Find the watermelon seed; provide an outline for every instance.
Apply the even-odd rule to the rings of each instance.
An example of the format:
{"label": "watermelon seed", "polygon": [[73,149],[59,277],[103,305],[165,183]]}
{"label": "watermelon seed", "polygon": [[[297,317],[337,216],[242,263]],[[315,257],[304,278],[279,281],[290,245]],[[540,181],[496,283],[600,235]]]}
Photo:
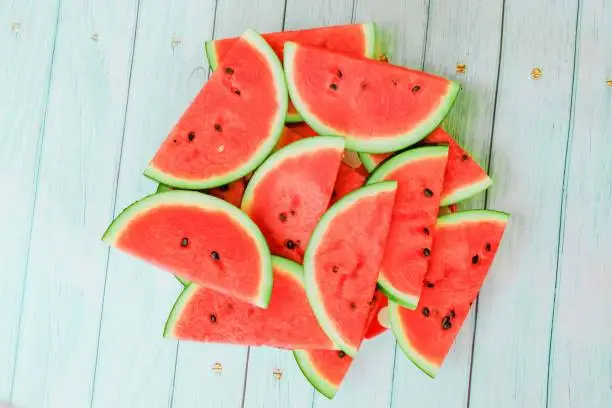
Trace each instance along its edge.
{"label": "watermelon seed", "polygon": [[295,209],[291,209],[290,211],[290,215],[293,216],[297,215],[296,214],[296,213]]}
{"label": "watermelon seed", "polygon": [[339,351],[338,353],[338,357],[342,359],[342,357],[343,359],[346,355],[344,351]]}
{"label": "watermelon seed", "polygon": [[428,248],[424,248],[423,251],[423,255],[427,257],[429,257],[431,253],[430,249]]}
{"label": "watermelon seed", "polygon": [[230,75],[234,74],[234,72],[233,68],[229,67],[226,67],[225,70],[226,73]]}
{"label": "watermelon seed", "polygon": [[338,273],[339,271],[339,267],[336,265],[335,264],[332,268],[332,272],[334,273]]}
{"label": "watermelon seed", "polygon": [[223,185],[219,187],[219,190],[222,192],[227,192],[229,189],[229,185]]}
{"label": "watermelon seed", "polygon": [[368,85],[366,81],[362,81],[360,84],[360,86],[362,90],[366,89]]}
{"label": "watermelon seed", "polygon": [[472,264],[477,264],[479,261],[479,257],[478,255],[474,255],[472,258]]}
{"label": "watermelon seed", "polygon": [[234,87],[230,90],[232,90],[232,92],[239,96],[241,95],[241,93],[239,89]]}
{"label": "watermelon seed", "polygon": [[339,69],[338,68],[337,73],[338,78],[342,78],[343,74],[341,70]]}
{"label": "watermelon seed", "polygon": [[432,197],[433,195],[433,191],[428,188],[425,188],[424,191],[424,195],[427,197]]}
{"label": "watermelon seed", "polygon": [[214,126],[214,130],[218,132],[222,132],[222,126],[219,124],[215,124]]}
{"label": "watermelon seed", "polygon": [[467,161],[469,157],[468,156],[467,154],[463,154],[462,157],[462,161]]}
{"label": "watermelon seed", "polygon": [[426,317],[429,317],[430,315],[430,311],[428,307],[424,307],[422,310],[422,314]]}
{"label": "watermelon seed", "polygon": [[456,316],[455,312],[456,311],[452,310],[451,309],[450,314],[451,319],[454,319]]}
{"label": "watermelon seed", "polygon": [[209,319],[210,317],[210,321],[214,324],[216,324],[217,320],[217,318],[215,314],[210,314]]}
{"label": "watermelon seed", "polygon": [[213,250],[210,254],[212,259],[216,261],[218,261],[220,260],[220,256],[218,252]]}
{"label": "watermelon seed", "polygon": [[286,213],[285,212],[281,212],[279,215],[279,220],[284,223],[285,222],[286,222],[288,218]]}
{"label": "watermelon seed", "polygon": [[334,90],[334,91],[338,89],[338,85],[335,83],[331,83],[330,85],[330,89]]}
{"label": "watermelon seed", "polygon": [[436,285],[432,282],[427,281],[425,284],[425,286],[429,288],[432,288]]}
{"label": "watermelon seed", "polygon": [[490,243],[486,243],[485,248],[486,251],[489,252],[491,251],[491,247],[492,248]]}
{"label": "watermelon seed", "polygon": [[423,229],[424,234],[428,236],[430,233],[429,229],[426,227]]}
{"label": "watermelon seed", "polygon": [[188,135],[188,139],[191,143],[195,138],[195,134],[192,130],[191,133],[190,131]]}
{"label": "watermelon seed", "polygon": [[412,92],[414,93],[418,92],[421,88],[419,85],[415,85],[414,87],[413,85]]}
{"label": "watermelon seed", "polygon": [[350,303],[350,308],[353,310],[357,309],[356,308],[356,304],[353,302]]}
{"label": "watermelon seed", "polygon": [[187,247],[189,243],[189,242],[188,238],[184,237],[183,239],[182,237],[181,243],[181,247]]}
{"label": "watermelon seed", "polygon": [[398,82],[398,80],[394,79],[391,80],[391,81],[394,86],[397,86]]}
{"label": "watermelon seed", "polygon": [[445,330],[452,328],[452,325],[450,316],[445,316],[442,320],[442,329]]}
{"label": "watermelon seed", "polygon": [[294,241],[290,240],[288,240],[285,242],[285,246],[290,250],[291,250],[295,249],[296,245]]}
{"label": "watermelon seed", "polygon": [[177,143],[177,140],[175,139],[172,140],[174,141],[172,142]]}

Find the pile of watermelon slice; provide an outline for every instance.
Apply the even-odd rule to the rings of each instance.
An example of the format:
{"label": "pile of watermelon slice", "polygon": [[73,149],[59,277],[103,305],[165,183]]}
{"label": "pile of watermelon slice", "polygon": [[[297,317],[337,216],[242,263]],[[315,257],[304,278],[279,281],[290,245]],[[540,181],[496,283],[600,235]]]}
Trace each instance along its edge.
{"label": "pile of watermelon slice", "polygon": [[455,204],[488,188],[492,179],[440,125],[452,106],[461,87],[447,79],[386,62],[374,23],[348,25],[260,35],[248,29],[241,37],[207,42],[206,52],[214,72],[171,131],[144,172],[160,184],[157,192],[132,204],[113,221],[103,238],[107,243],[174,274],[184,285],[167,321],[163,335],[180,340],[274,347],[292,351],[305,377],[324,395],[332,399],[364,340],[391,328],[403,352],[426,373],[434,378],[447,355],[493,261],[508,220],[506,213],[488,210],[457,211]]}

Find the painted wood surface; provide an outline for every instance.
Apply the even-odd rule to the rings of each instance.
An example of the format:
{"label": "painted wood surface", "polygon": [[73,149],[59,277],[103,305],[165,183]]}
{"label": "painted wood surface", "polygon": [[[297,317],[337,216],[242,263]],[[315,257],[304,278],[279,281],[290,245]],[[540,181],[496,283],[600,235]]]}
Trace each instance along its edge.
{"label": "painted wood surface", "polygon": [[[1,257],[0,320],[6,325],[0,340],[0,403],[11,400],[19,408],[58,407],[473,407],[611,407],[612,322],[604,312],[612,307],[609,282],[612,217],[612,101],[612,25],[612,6],[605,0],[480,1],[446,2],[419,0],[267,0],[259,3],[236,0],[25,0],[0,0],[0,162],[3,186],[11,199],[0,202]],[[364,345],[333,402],[316,393],[301,374],[289,352],[271,349],[178,342],[161,337],[164,321],[182,286],[170,275],[104,246],[98,239],[112,217],[137,198],[155,191],[155,184],[140,175],[147,162],[209,74],[202,46],[206,39],[240,35],[247,26],[263,32],[374,20],[384,29],[392,61],[452,77],[465,88],[445,126],[489,169],[496,183],[489,193],[469,201],[465,206],[497,208],[513,214],[503,246],[477,303],[438,379],[430,381],[406,360],[390,332]]]}

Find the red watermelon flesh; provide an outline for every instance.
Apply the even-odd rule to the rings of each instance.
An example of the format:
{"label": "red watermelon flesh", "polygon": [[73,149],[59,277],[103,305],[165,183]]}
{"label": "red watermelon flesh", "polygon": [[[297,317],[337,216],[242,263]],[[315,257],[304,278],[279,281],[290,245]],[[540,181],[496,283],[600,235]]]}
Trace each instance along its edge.
{"label": "red watermelon flesh", "polygon": [[430,266],[427,273],[419,305],[417,310],[408,310],[390,301],[389,307],[391,327],[404,353],[420,368],[432,377],[436,375],[451,347],[487,274],[501,241],[509,217],[507,214],[488,210],[471,210],[452,214],[440,217],[435,229]]}
{"label": "red watermelon flesh", "polygon": [[[376,30],[373,23],[355,24],[316,28],[263,34],[262,35],[282,61],[285,42],[291,41],[352,54],[369,58],[373,58],[375,54],[375,36]],[[226,38],[228,39],[214,40],[206,43],[207,58],[212,69],[216,69],[220,61],[224,60],[239,38]],[[291,102],[288,109],[287,122],[298,122],[302,120]]]}
{"label": "red watermelon flesh", "polygon": [[416,308],[421,290],[423,278],[427,270],[428,261],[431,253],[432,233],[438,214],[440,197],[447,160],[448,146],[427,146],[408,150],[388,160],[369,177],[368,184],[386,180],[396,180],[398,184],[398,191],[387,245],[381,265],[378,285],[389,298],[409,308]]}
{"label": "red watermelon flesh", "polygon": [[363,185],[367,177],[367,173],[363,167],[355,169],[343,162],[342,161],[339,168],[332,196],[331,205],[349,193],[357,189]]}
{"label": "red watermelon flesh", "polygon": [[450,110],[459,91],[459,85],[444,78],[373,60],[356,57],[319,48],[289,42],[285,44],[284,65],[288,87],[292,101],[306,122],[318,133],[345,136],[347,149],[362,152],[379,153],[399,150],[420,141],[435,129]]}
{"label": "red watermelon flesh", "polygon": [[261,307],[268,305],[272,283],[272,274],[269,249],[259,229],[243,212],[222,200],[199,192],[175,190],[151,195],[131,205],[116,218],[104,234],[103,240],[115,247],[171,272],[185,280],[195,282],[214,290]]}
{"label": "red watermelon flesh", "polygon": [[[231,183],[207,190],[197,190],[203,193],[211,195],[221,199],[237,207],[240,207],[245,188],[245,179],[239,179]],[[175,190],[172,187],[161,184],[159,184],[156,192],[161,192]]]}
{"label": "red watermelon flesh", "polygon": [[295,142],[274,153],[254,174],[247,187],[242,204],[242,210],[251,217],[263,232],[272,253],[298,262],[302,261],[305,248],[316,225],[328,206],[332,193],[344,145],[343,139],[338,137],[321,137],[309,138]]}
{"label": "red watermelon flesh", "polygon": [[[447,144],[449,147],[449,153],[441,201],[441,206],[449,205],[466,199],[488,188],[492,183],[491,179],[477,162],[461,147],[459,143],[442,128],[439,127],[422,141],[422,145],[432,145]],[[367,153],[361,153],[360,157],[365,167],[371,172],[382,162],[392,155],[392,153],[371,154]]]}
{"label": "red watermelon flesh", "polygon": [[379,312],[387,307],[388,303],[388,299],[383,292],[378,289],[375,293],[375,304],[374,309],[372,314],[373,318],[368,326],[365,334],[365,338],[369,339],[373,338],[386,331],[387,329],[386,324],[385,326],[381,325],[381,321],[379,319]]}
{"label": "red watermelon flesh", "polygon": [[317,132],[308,125],[307,124],[302,122],[303,123],[288,124],[287,127],[294,132],[299,134],[305,137],[318,136]]}
{"label": "red watermelon flesh", "polygon": [[347,355],[354,356],[361,342],[369,312],[380,265],[386,242],[397,186],[397,182],[382,182],[363,187],[349,194],[332,206],[321,219],[314,232],[305,254],[304,261],[306,289],[310,303],[320,324],[328,335]]}
{"label": "red watermelon flesh", "polygon": [[256,168],[269,154],[276,144],[281,133],[287,108],[288,96],[280,62],[269,46],[258,34],[248,30],[234,46],[223,62],[225,68],[215,71],[167,137],[145,171],[146,175],[162,183],[179,188],[190,189],[201,189],[219,186],[241,178]]}
{"label": "red watermelon flesh", "polygon": [[177,300],[166,325],[165,336],[181,340],[260,346],[270,346],[288,349],[303,348],[332,349],[336,348],[318,324],[306,297],[303,281],[303,270],[301,266],[291,261],[277,257],[273,257],[274,284],[268,308],[262,309],[236,299],[193,284],[187,286]]}
{"label": "red watermelon flesh", "polygon": [[314,135],[303,135],[302,133],[298,132],[291,128],[285,127],[277,144],[274,150],[279,150],[284,147],[299,140],[301,140]]}

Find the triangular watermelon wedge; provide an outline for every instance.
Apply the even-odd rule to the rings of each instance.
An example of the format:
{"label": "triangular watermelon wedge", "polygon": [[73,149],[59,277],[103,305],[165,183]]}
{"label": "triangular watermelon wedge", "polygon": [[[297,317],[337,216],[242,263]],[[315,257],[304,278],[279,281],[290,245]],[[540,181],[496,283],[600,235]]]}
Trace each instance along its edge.
{"label": "triangular watermelon wedge", "polygon": [[[239,208],[240,206],[245,189],[245,179],[240,179],[225,185],[205,190],[197,190],[203,193],[211,195],[221,199]],[[160,183],[156,191],[158,193],[174,190],[173,188]]]}
{"label": "triangular watermelon wedge", "polygon": [[127,207],[109,226],[103,237],[108,244],[164,269],[188,281],[193,281],[214,290],[261,307],[267,306],[272,288],[272,271],[269,250],[264,237],[256,225],[248,216],[232,205],[222,200],[199,192],[174,190],[148,196]]}
{"label": "triangular watermelon wedge", "polygon": [[161,183],[179,188],[196,190],[220,186],[241,178],[255,169],[270,153],[280,137],[288,104],[288,97],[281,64],[277,56],[263,38],[253,31],[247,30],[224,59],[223,69],[215,71],[163,143],[145,171],[145,175]]}
{"label": "triangular watermelon wedge", "polygon": [[426,277],[418,309],[410,310],[390,301],[389,308],[391,326],[401,348],[408,357],[422,370],[431,377],[435,377],[448,353],[491,266],[509,218],[508,214],[487,210],[472,210],[447,215],[439,218],[434,231],[434,239],[430,264]]}
{"label": "triangular watermelon wedge", "polygon": [[247,186],[241,207],[243,211],[253,219],[265,236],[272,253],[301,263],[304,252],[314,228],[327,208],[331,197],[344,146],[344,140],[338,137],[322,136],[300,140],[290,144],[271,155],[256,171]]}
{"label": "triangular watermelon wedge", "polygon": [[[477,162],[463,149],[459,143],[442,128],[440,126],[419,143],[423,145],[432,145],[447,144],[449,148],[448,160],[440,205],[447,206],[464,200],[489,188],[492,184],[492,180]],[[364,153],[360,153],[359,156],[365,168],[371,173],[377,166],[393,155],[393,153],[382,153],[378,154]]]}
{"label": "triangular watermelon wedge", "polygon": [[[267,33],[262,35],[282,61],[284,44],[289,41],[320,47],[367,58],[374,58],[378,56],[377,30],[373,22],[363,24],[351,24],[272,33]],[[209,41],[205,43],[206,53],[211,69],[215,70],[219,66],[219,61],[223,61],[239,38],[227,38]],[[300,122],[303,120],[290,102],[286,119],[288,123]]]}
{"label": "triangular watermelon wedge", "polygon": [[333,349],[337,348],[322,330],[314,316],[305,294],[302,267],[298,264],[280,257],[272,257],[274,276],[274,284],[268,309],[261,309],[227,296],[193,284],[188,285],[178,298],[166,324],[164,335],[175,339],[216,343],[237,344],[255,346],[269,346],[290,349],[300,348]]}
{"label": "triangular watermelon wedge", "polygon": [[285,44],[284,67],[290,96],[297,110],[311,127],[320,134],[340,135],[347,139],[346,148],[360,152],[380,153],[399,150],[420,141],[435,129],[449,112],[460,89],[458,84],[441,77],[373,60],[356,57],[319,48],[289,42]]}
{"label": "triangular watermelon wedge", "polygon": [[427,270],[428,261],[431,254],[432,232],[437,218],[448,153],[448,146],[428,146],[408,150],[388,160],[369,177],[368,184],[388,180],[398,181],[398,190],[388,239],[378,278],[378,285],[389,298],[404,306],[412,309],[416,308],[422,287],[423,278]]}

